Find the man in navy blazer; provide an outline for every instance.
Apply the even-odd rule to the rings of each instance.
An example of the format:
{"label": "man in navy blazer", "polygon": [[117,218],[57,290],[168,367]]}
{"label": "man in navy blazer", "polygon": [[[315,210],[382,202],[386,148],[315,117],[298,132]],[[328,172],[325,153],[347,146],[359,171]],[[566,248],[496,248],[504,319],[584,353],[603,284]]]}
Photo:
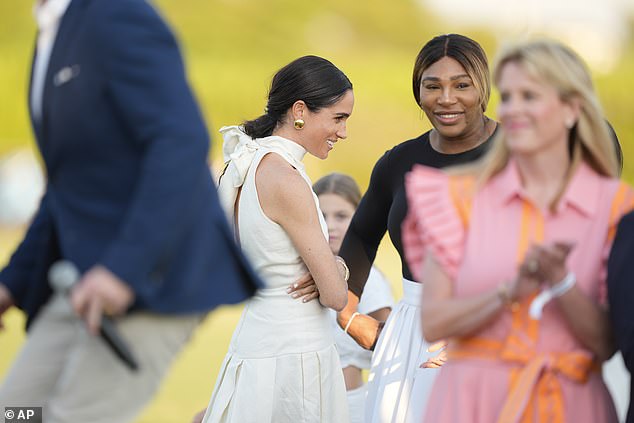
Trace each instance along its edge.
{"label": "man in navy blazer", "polygon": [[[40,0],[36,6],[39,33],[30,86],[30,110],[35,135],[47,172],[47,186],[38,211],[25,237],[0,275],[0,315],[13,305],[27,312],[28,338],[0,390],[0,406],[44,406],[45,422],[129,422],[151,397],[169,363],[204,314],[220,304],[240,302],[253,294],[259,283],[236,246],[219,204],[207,162],[209,143],[205,125],[189,87],[176,40],[160,16],[143,0]],[[83,326],[75,324],[73,310],[86,319],[90,332],[97,332],[102,313],[121,316],[116,323],[140,362],[140,371],[135,374],[123,366],[99,338],[87,334]],[[72,293],[73,311],[66,298],[52,292],[46,276],[51,264],[61,259],[74,263],[83,275]]]}
{"label": "man in navy blazer", "polygon": [[[634,374],[634,212],[630,212],[621,219],[611,251],[608,263],[608,296],[610,307],[610,313],[617,346],[622,353],[625,364],[630,373]],[[626,422],[634,423],[634,385],[630,385],[630,404]],[[634,377],[630,380],[634,383]]]}

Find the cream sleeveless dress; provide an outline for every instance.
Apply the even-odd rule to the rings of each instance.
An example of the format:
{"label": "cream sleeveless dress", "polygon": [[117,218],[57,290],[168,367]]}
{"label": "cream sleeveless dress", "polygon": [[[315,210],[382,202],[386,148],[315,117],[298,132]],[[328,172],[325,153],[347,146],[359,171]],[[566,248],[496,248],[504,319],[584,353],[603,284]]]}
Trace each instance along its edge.
{"label": "cream sleeveless dress", "polygon": [[[311,186],[301,161],[306,152],[300,145],[280,137],[270,137],[254,140],[244,134],[239,127],[226,127],[221,130],[225,138],[225,155],[231,160],[218,190],[222,201],[233,216],[231,197],[236,193],[231,191],[242,184],[240,197],[238,221],[240,243],[245,254],[266,286],[247,302],[223,363],[203,422],[270,423],[349,422],[345,387],[338,355],[334,342],[328,310],[317,301],[303,302],[290,296],[286,290],[299,276],[307,272],[307,268],[284,230],[265,215],[259,202],[255,184],[255,172],[262,158],[269,153],[278,154],[290,163]],[[328,230],[320,213],[319,219],[325,238]],[[318,210],[317,196],[313,195]]]}

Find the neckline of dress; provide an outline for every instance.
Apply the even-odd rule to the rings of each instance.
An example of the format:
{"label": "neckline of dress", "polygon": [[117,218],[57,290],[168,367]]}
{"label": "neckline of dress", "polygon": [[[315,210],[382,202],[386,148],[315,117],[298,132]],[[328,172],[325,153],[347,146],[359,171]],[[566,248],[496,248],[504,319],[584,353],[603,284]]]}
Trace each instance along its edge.
{"label": "neckline of dress", "polygon": [[255,141],[264,146],[270,145],[273,146],[273,145],[277,146],[285,152],[296,164],[301,165],[302,170],[304,168],[303,159],[307,152],[305,148],[296,142],[286,138],[276,135],[272,135],[267,137],[261,138]]}

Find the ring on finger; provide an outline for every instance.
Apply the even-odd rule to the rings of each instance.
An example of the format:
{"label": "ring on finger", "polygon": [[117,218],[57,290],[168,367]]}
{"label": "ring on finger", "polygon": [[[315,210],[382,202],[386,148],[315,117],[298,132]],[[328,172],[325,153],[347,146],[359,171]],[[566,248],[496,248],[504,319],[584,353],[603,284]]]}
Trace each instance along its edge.
{"label": "ring on finger", "polygon": [[532,274],[536,273],[539,269],[539,264],[537,260],[535,259],[531,259],[527,264],[527,268],[528,272]]}

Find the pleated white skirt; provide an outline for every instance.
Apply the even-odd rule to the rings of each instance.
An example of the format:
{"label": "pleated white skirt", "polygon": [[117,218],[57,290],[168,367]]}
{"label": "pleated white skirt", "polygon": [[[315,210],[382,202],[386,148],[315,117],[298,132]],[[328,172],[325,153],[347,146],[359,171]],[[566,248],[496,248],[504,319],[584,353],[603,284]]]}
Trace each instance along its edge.
{"label": "pleated white skirt", "polygon": [[364,419],[364,415],[365,405],[367,394],[367,385],[365,384],[361,386],[352,390],[347,391],[348,404],[349,408],[350,418],[350,423],[363,423]]}
{"label": "pleated white skirt", "polygon": [[420,306],[423,288],[422,284],[403,279],[403,296],[391,313],[381,333],[374,351],[368,382],[365,415],[365,423],[421,423],[426,404],[439,369],[421,369],[419,365],[438,354],[426,352],[430,345],[423,340],[420,317]]}
{"label": "pleated white skirt", "polygon": [[345,385],[338,355],[335,347],[328,312],[315,301],[304,303],[293,299],[285,292],[285,288],[261,289],[247,304],[233,336],[229,350],[224,360],[203,423],[323,423],[336,422],[349,423],[349,418]]}

